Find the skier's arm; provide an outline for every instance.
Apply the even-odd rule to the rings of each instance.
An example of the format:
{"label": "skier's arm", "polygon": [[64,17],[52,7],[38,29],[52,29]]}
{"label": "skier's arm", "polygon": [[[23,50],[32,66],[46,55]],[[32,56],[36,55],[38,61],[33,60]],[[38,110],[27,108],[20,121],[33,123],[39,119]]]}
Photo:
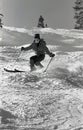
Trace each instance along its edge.
{"label": "skier's arm", "polygon": [[46,53],[50,56],[50,52],[51,53],[46,45],[45,48]]}
{"label": "skier's arm", "polygon": [[32,43],[30,46],[26,47],[21,47],[21,51],[24,51],[22,50],[27,51],[31,49],[32,49]]}
{"label": "skier's arm", "polygon": [[47,46],[45,46],[45,50],[46,52],[50,57],[54,57],[56,55],[51,52],[49,50]]}

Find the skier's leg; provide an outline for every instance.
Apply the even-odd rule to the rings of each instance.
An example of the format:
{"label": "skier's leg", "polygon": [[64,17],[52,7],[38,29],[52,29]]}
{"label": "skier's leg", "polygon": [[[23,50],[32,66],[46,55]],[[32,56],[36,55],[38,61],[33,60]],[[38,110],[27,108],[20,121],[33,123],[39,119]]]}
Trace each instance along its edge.
{"label": "skier's leg", "polygon": [[43,68],[43,65],[40,63],[43,59],[44,61],[45,56],[46,55],[42,54],[38,56],[37,55],[35,65],[37,66],[41,66],[39,67]]}
{"label": "skier's leg", "polygon": [[39,62],[36,62],[35,65],[40,67],[41,68],[45,67]]}
{"label": "skier's leg", "polygon": [[34,55],[36,56],[32,56],[30,59],[30,65],[31,71],[32,71],[36,70],[35,65],[34,67],[35,63],[35,58],[38,56]]}

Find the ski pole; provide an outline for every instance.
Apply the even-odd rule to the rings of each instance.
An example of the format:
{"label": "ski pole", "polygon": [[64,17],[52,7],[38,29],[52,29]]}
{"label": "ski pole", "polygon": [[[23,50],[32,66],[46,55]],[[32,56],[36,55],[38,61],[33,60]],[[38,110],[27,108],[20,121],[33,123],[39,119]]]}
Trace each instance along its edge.
{"label": "ski pole", "polygon": [[[13,67],[16,63],[21,54],[21,51],[18,56],[14,62],[13,64]],[[10,65],[11,66],[12,68],[12,65]]]}
{"label": "ski pole", "polygon": [[19,56],[20,58],[21,52],[21,50],[15,61],[13,65],[14,66],[18,60]]}
{"label": "ski pole", "polygon": [[52,57],[49,62],[45,70],[43,71],[46,72],[53,58],[54,57]]}

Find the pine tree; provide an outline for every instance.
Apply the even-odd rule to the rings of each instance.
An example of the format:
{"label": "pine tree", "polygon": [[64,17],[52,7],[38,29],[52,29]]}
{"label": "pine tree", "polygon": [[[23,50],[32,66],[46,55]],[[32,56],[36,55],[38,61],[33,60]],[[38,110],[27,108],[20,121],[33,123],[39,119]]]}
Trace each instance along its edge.
{"label": "pine tree", "polygon": [[3,25],[2,20],[3,14],[0,14],[0,26],[2,29]]}
{"label": "pine tree", "polygon": [[38,21],[38,23],[37,27],[44,28],[44,19],[41,14]]}
{"label": "pine tree", "polygon": [[75,5],[75,7],[73,7],[75,11],[75,15],[74,18],[76,21],[75,25],[75,29],[83,29],[83,0],[76,0]]}

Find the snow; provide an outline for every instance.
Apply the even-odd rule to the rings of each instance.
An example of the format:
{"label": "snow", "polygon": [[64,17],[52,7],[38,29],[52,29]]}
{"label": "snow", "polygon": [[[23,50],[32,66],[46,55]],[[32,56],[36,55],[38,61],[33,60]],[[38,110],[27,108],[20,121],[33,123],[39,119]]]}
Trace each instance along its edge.
{"label": "snow", "polygon": [[[23,52],[20,51],[21,46],[28,46],[29,44],[30,43],[25,44],[24,42],[22,43],[18,46],[18,42],[15,42],[15,44],[11,46],[10,47],[9,39],[5,39],[5,44],[1,34],[0,32],[0,37],[2,38],[4,46],[0,46],[0,129],[12,130],[10,129],[19,130],[29,129],[38,130],[55,130],[53,129],[62,130],[70,130],[83,129],[83,52],[82,48],[83,44],[82,38],[83,40],[83,31],[76,30],[72,29],[71,30],[65,29],[54,29],[50,28],[40,29],[34,28],[31,30],[26,29],[22,28],[22,29],[12,27],[4,27],[4,33],[11,38],[13,34],[16,39],[17,37],[17,41],[21,40],[19,39],[20,33],[25,34],[27,33],[27,37],[26,37],[27,39],[28,35],[32,36],[30,40],[33,40],[33,34],[36,32],[42,33],[45,38],[45,40],[52,39],[52,43],[55,39],[56,42],[53,44],[47,44],[48,48],[55,54],[55,56],[52,61],[48,68],[46,73],[43,73],[43,71],[47,66],[50,60],[50,58],[47,54],[43,62],[42,63],[44,66],[43,70],[42,70],[32,73],[29,72],[30,68],[29,67],[29,59],[34,53],[33,51]],[[26,72],[20,73],[8,73],[4,71],[4,67],[6,67],[12,69],[17,68],[21,70],[26,70]],[[23,36],[21,35],[22,38],[24,38],[24,35]],[[14,42],[12,38],[12,40],[10,41]],[[57,36],[59,37],[57,40]],[[18,31],[18,36],[17,34]],[[2,42],[1,40],[0,43]]]}
{"label": "snow", "polygon": [[67,43],[73,44],[71,43],[75,42],[75,39],[64,39],[66,40],[62,40],[62,42]]}
{"label": "snow", "polygon": [[75,29],[68,29],[70,30],[66,29],[60,29],[46,28],[34,28],[31,30],[23,28],[10,27],[4,26],[3,25],[4,29],[11,31],[15,31],[21,33],[27,33],[32,36],[35,34],[33,33],[38,33],[39,32],[43,34],[51,33],[52,34],[58,34],[64,36],[62,37],[66,36],[77,39],[83,39],[83,32],[81,29],[80,31]]}
{"label": "snow", "polygon": [[2,41],[2,38],[0,38],[0,41]]}

